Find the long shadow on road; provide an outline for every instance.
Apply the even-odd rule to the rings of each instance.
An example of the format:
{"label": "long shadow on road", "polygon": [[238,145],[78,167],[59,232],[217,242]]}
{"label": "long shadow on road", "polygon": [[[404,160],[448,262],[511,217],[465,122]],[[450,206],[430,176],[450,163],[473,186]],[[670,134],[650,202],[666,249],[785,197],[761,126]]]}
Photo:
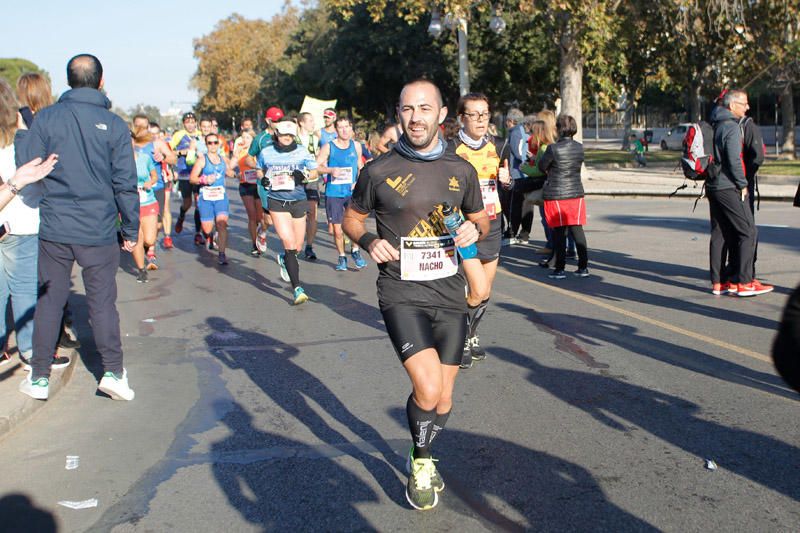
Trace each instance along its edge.
{"label": "long shadow on road", "polygon": [[[355,416],[333,392],[318,378],[291,360],[300,355],[300,350],[267,335],[238,329],[224,318],[210,317],[206,321],[212,332],[205,338],[209,351],[230,368],[244,371],[248,376],[274,404],[305,426],[325,445],[339,447],[362,463],[384,489],[389,497],[397,503],[404,501],[404,488],[390,466],[393,462],[397,468],[402,468],[402,461],[375,429]],[[326,415],[351,431],[361,440],[376,443],[384,443],[378,447],[386,461],[380,460],[366,453],[353,451],[347,437],[338,431],[313,407],[315,403]]]}
{"label": "long shadow on road", "polygon": [[[620,323],[583,317],[552,313],[540,313],[533,309],[513,304],[500,302],[498,307],[525,317],[541,331],[553,335],[555,348],[570,354],[585,362],[591,356],[576,352],[574,340],[578,340],[590,345],[605,344],[617,346],[626,351],[707,376],[712,378],[730,382],[794,400],[797,395],[776,375],[755,370],[736,364],[689,347],[679,345],[641,334],[637,328]],[[565,342],[562,336],[566,336],[573,341],[568,350],[564,349]]]}
{"label": "long shadow on road", "polygon": [[[670,229],[676,231],[695,233],[705,239],[709,239],[710,225],[708,219],[701,220],[692,218],[661,216],[653,216],[612,215],[601,217],[605,221],[627,226],[656,227],[660,229]],[[770,226],[759,226],[757,221],[759,242],[779,246],[791,251],[796,251],[800,243],[800,232],[795,228],[786,228]]]}
{"label": "long shadow on road", "polygon": [[797,482],[799,449],[777,439],[743,429],[729,427],[701,418],[701,406],[686,400],[591,372],[582,372],[545,366],[534,359],[509,349],[497,347],[491,353],[498,358],[528,371],[527,379],[533,384],[573,407],[583,410],[598,422],[618,431],[627,431],[613,416],[639,427],[653,435],[702,459],[710,456],[715,458],[720,467],[796,500],[800,498],[800,486]]}
{"label": "long shadow on road", "polygon": [[[694,314],[705,317],[775,331],[778,326],[778,321],[756,315],[725,308],[720,305],[707,305],[686,299],[668,296],[650,288],[638,288],[631,284],[622,285],[609,282],[597,274],[598,271],[608,270],[624,276],[651,282],[656,281],[674,286],[677,284],[668,276],[683,275],[675,272],[683,272],[690,267],[647,261],[647,265],[637,259],[624,270],[617,268],[632,260],[626,255],[613,252],[592,250],[590,254],[590,267],[594,275],[586,279],[574,279],[570,276],[558,285],[566,289],[575,288],[578,293],[601,298],[606,301],[633,302]],[[502,264],[505,269],[519,275],[551,283],[546,277],[548,270],[534,266],[524,265],[515,260],[521,252],[512,251],[509,262],[505,256]],[[652,274],[642,274],[644,268],[663,277],[654,280]],[[692,292],[686,296],[696,296],[697,286],[686,286]],[[709,301],[718,302],[720,297],[712,298],[709,294]],[[599,265],[595,270],[593,265]],[[595,261],[596,256],[600,261]]]}
{"label": "long shadow on road", "polygon": [[[359,503],[378,502],[378,496],[370,486],[331,457],[316,451],[310,446],[277,433],[264,432],[254,427],[252,418],[238,402],[220,421],[229,428],[230,436],[212,445],[213,473],[229,502],[249,523],[256,524],[266,531],[337,531],[370,530],[374,529],[354,506]],[[247,454],[255,450],[262,450],[260,454]]]}

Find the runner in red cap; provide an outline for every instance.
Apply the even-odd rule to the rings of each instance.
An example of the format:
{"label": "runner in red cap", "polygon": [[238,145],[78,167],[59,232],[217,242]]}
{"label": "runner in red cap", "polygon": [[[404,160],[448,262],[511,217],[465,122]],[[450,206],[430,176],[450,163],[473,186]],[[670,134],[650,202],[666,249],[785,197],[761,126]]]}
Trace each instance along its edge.
{"label": "runner in red cap", "polygon": [[[252,142],[248,151],[247,165],[253,168],[258,168],[256,158],[266,146],[273,144],[273,132],[274,124],[281,120],[284,116],[284,112],[279,108],[275,106],[271,106],[267,110],[265,114],[266,125],[264,129]],[[267,251],[267,231],[271,225],[271,217],[269,216],[266,190],[258,186],[257,191],[261,200],[263,213],[261,223],[262,229],[258,231],[256,242],[257,250],[263,254]]]}

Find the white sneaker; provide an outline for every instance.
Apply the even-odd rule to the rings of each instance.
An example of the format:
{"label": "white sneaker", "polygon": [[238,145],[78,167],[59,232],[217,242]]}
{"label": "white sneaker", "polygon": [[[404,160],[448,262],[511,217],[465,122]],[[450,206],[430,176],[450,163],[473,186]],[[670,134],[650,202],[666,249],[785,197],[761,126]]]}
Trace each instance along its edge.
{"label": "white sneaker", "polygon": [[257,250],[263,254],[267,252],[268,248],[267,241],[267,232],[262,230],[257,233],[256,246]]}
{"label": "white sneaker", "polygon": [[44,400],[48,400],[49,390],[49,379],[44,377],[40,378],[33,382],[30,373],[28,373],[25,379],[19,384],[19,391],[35,399]]}
{"label": "white sneaker", "polygon": [[127,374],[127,370],[123,368],[123,375],[121,379],[116,376],[113,372],[105,372],[98,386],[98,390],[108,395],[115,400],[122,400],[129,401],[134,399],[135,394],[133,390],[129,387]]}

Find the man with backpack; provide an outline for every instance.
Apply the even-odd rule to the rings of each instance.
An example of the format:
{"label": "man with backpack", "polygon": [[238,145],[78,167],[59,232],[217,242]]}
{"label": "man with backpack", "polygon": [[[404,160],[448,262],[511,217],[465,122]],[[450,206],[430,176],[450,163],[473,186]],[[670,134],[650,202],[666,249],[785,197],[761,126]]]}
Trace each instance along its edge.
{"label": "man with backpack", "polygon": [[[748,198],[750,209],[754,216],[756,207],[755,197],[758,191],[757,180],[757,173],[764,160],[765,149],[760,129],[750,116],[743,116],[739,121],[740,130],[743,137],[742,157],[747,181]],[[717,277],[722,280],[720,290],[723,285],[729,286],[731,274],[730,269],[731,265],[727,263],[729,255],[721,229],[718,224],[712,222],[710,247],[712,278],[714,278],[714,272],[718,273]],[[755,277],[755,264],[757,260],[758,242],[756,237],[753,259],[753,277]],[[718,99],[722,99],[727,91],[724,91]]]}
{"label": "man with backpack", "polygon": [[748,183],[742,158],[743,148],[743,137],[739,122],[749,108],[747,94],[741,90],[731,90],[722,97],[721,104],[712,113],[713,135],[713,161],[714,171],[707,173],[705,188],[709,202],[712,225],[718,225],[729,252],[732,279],[724,287],[719,279],[720,271],[713,268],[715,259],[712,252],[712,293],[719,294],[726,292],[740,296],[754,296],[772,291],[774,287],[758,282],[753,275],[753,262],[757,232],[752,211],[748,199]]}

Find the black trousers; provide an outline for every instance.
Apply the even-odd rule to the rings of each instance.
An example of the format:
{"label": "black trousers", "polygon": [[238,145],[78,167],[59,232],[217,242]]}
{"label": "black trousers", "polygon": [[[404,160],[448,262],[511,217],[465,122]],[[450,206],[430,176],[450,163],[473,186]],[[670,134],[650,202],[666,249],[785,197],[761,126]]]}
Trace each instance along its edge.
{"label": "black trousers", "polygon": [[62,318],[70,289],[70,276],[75,261],[82,269],[82,274],[95,342],[102,359],[104,370],[122,374],[123,358],[120,335],[119,316],[116,307],[117,290],[116,275],[120,259],[120,249],[117,244],[98,246],[73,245],[57,243],[39,239],[38,273],[39,291],[34,318],[32,369],[32,378],[49,377],[51,362],[61,329]]}
{"label": "black trousers", "polygon": [[[712,228],[712,242],[710,246],[710,257],[711,279],[712,283],[721,283],[723,274],[729,274],[731,282],[747,284],[753,280],[755,246],[757,234],[753,213],[747,199],[742,200],[740,192],[735,189],[725,189],[716,191],[707,191]],[[729,270],[723,273],[722,260],[722,250],[719,237],[714,241],[714,231],[715,225],[722,236],[722,244],[728,249]]]}
{"label": "black trousers", "polygon": [[510,236],[511,231],[510,220],[512,191],[502,186],[498,186],[497,190],[502,211],[501,215],[501,226],[503,237]]}
{"label": "black trousers", "polygon": [[522,235],[523,236],[529,236],[532,228],[533,214],[533,207],[529,205],[526,213],[524,201],[525,194],[534,190],[537,181],[533,178],[518,178],[513,181],[513,187],[511,193],[510,206],[510,214],[509,216],[512,236]]}
{"label": "black trousers", "polygon": [[566,253],[566,238],[568,231],[572,236],[576,246],[578,257],[578,268],[581,269],[587,268],[588,264],[588,253],[586,237],[582,226],[579,225],[563,226],[551,228],[555,257],[555,263],[554,267],[557,271],[565,269]]}
{"label": "black trousers", "polygon": [[[719,225],[713,217],[711,217],[710,261],[711,283],[729,282],[733,275],[729,261],[729,251],[724,239],[722,231]],[[751,211],[755,217],[755,187],[752,181],[748,186],[748,198]],[[757,259],[758,239],[757,234],[753,254],[753,266],[752,277],[756,278],[755,265]]]}

